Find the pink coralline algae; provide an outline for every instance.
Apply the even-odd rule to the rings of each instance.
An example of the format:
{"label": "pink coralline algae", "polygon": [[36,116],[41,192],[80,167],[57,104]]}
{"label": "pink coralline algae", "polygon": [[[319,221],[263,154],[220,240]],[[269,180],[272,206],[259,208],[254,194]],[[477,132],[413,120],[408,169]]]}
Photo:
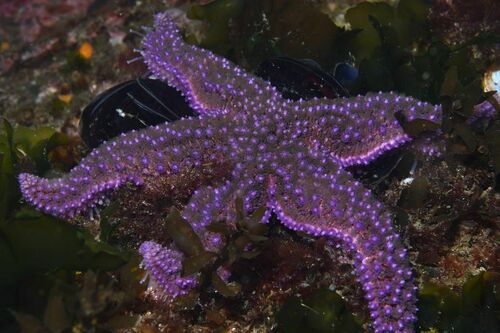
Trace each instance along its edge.
{"label": "pink coralline algae", "polygon": [[[155,28],[144,38],[142,55],[152,73],[180,91],[201,116],[127,133],[98,147],[67,175],[58,179],[44,179],[28,174],[19,175],[21,190],[26,200],[44,212],[64,218],[72,218],[101,204],[112,191],[127,183],[143,188],[156,185],[159,180],[196,173],[201,177],[212,172],[211,168],[223,165],[227,170],[220,178],[194,190],[181,214],[201,237],[207,250],[218,249],[222,240],[206,230],[207,225],[216,220],[230,220],[236,215],[233,203],[237,197],[244,198],[244,207],[248,214],[260,207],[267,207],[264,223],[271,212],[275,212],[285,227],[312,235],[336,239],[353,252],[356,275],[364,290],[375,332],[412,332],[416,316],[416,289],[405,249],[391,223],[391,215],[345,168],[352,165],[367,164],[389,150],[411,141],[393,114],[401,111],[408,120],[424,119],[440,123],[441,108],[411,98],[389,93],[371,93],[364,96],[336,99],[318,99],[295,102],[282,98],[278,91],[267,82],[246,72],[229,61],[210,52],[185,43],[179,35],[177,27],[167,14],[158,14],[155,20]],[[181,262],[184,255],[172,244],[164,246],[150,240],[139,247],[155,287],[162,289],[165,299],[184,294],[197,283],[195,277],[181,277]]]}
{"label": "pink coralline algae", "polygon": [[0,3],[0,17],[9,18],[18,24],[19,32],[19,36],[26,42],[33,42],[40,34],[45,29],[52,28],[68,20],[83,16],[93,1],[91,0],[6,0]]}

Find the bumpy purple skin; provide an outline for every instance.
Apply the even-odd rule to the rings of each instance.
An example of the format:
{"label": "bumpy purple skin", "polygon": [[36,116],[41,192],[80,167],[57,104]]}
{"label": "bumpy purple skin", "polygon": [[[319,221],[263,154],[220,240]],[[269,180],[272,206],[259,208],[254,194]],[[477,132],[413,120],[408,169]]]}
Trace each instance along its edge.
{"label": "bumpy purple skin", "polygon": [[[477,125],[482,121],[491,121],[498,117],[498,111],[495,107],[491,102],[487,100],[475,106],[473,112],[471,116],[467,121],[468,124],[472,126]],[[500,96],[498,93],[493,96],[498,100],[500,100]]]}
{"label": "bumpy purple skin", "polygon": [[159,244],[151,241],[146,241],[140,245],[139,252],[143,255],[143,260],[142,264],[153,278],[150,281],[155,289],[159,287],[162,291],[161,296],[168,300],[187,294],[191,289],[197,285],[196,277],[182,277],[178,274],[182,269],[182,263],[183,255],[180,251],[163,247]]}
{"label": "bumpy purple skin", "polygon": [[[68,219],[96,206],[107,193],[127,183],[148,187],[158,178],[201,168],[204,163],[224,157],[231,166],[229,177],[218,184],[197,189],[182,213],[200,235],[206,235],[206,248],[217,248],[219,239],[211,239],[205,228],[213,220],[235,215],[233,203],[236,197],[243,197],[245,209],[250,212],[261,206],[267,206],[266,218],[273,210],[286,227],[313,235],[338,239],[354,254],[355,273],[364,290],[375,332],[413,332],[416,310],[415,287],[406,252],[391,223],[391,215],[371,194],[344,169],[349,166],[368,163],[387,151],[410,141],[393,115],[401,110],[409,120],[419,118],[441,122],[441,108],[417,100],[388,93],[373,93],[361,96],[331,100],[323,99],[293,102],[285,99],[267,82],[248,73],[230,62],[207,51],[184,43],[180,37],[176,26],[166,14],[156,15],[154,31],[148,33],[143,42],[143,56],[150,70],[157,76],[182,92],[201,116],[128,133],[104,144],[95,150],[63,178],[48,180],[24,173],[19,178],[22,192],[26,200],[44,212]],[[196,283],[193,277],[180,278],[180,263],[183,255],[170,245],[168,249],[150,241],[140,247],[145,266],[164,293],[172,297],[183,294]]]}

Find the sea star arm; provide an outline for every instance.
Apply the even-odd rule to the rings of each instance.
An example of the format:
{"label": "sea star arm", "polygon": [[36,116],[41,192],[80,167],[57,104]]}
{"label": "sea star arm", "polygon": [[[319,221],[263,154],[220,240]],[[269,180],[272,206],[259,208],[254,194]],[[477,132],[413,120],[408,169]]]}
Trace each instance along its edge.
{"label": "sea star arm", "polygon": [[299,113],[299,118],[307,122],[308,132],[304,134],[312,148],[327,149],[332,152],[332,156],[344,167],[362,164],[367,164],[375,159],[385,152],[400,146],[412,139],[405,132],[402,126],[394,115],[399,111],[409,121],[416,119],[422,119],[440,123],[441,119],[441,107],[432,105],[412,98],[390,93],[368,93],[367,95],[331,100],[323,99],[295,102],[292,106],[294,112]]}
{"label": "sea star arm", "polygon": [[372,196],[369,191],[364,188],[337,164],[325,159],[308,158],[301,157],[299,164],[285,170],[278,175],[273,176],[269,188],[271,199],[270,204],[283,224],[289,228],[316,236],[323,236],[341,240],[346,248],[354,253],[355,273],[364,290],[375,333],[389,332],[412,333],[415,319],[416,307],[415,289],[406,253],[398,236],[391,225],[391,216]]}
{"label": "sea star arm", "polygon": [[190,223],[195,230],[202,230],[214,220],[220,218],[221,211],[229,205],[231,201],[230,198],[233,194],[233,182],[227,181],[220,186],[215,187],[211,186],[208,186],[195,190],[188,203],[182,212],[182,216]]}
{"label": "sea star arm", "polygon": [[[261,207],[265,207],[267,203],[268,199],[265,189],[267,185],[267,178],[265,174],[251,168],[244,170],[238,169],[243,167],[242,163],[237,163],[229,180],[225,181],[223,185],[215,187],[209,186],[198,189],[194,192],[189,202],[182,212],[182,216],[189,221],[195,230],[202,230],[215,220],[219,220],[234,221],[236,214],[236,210],[234,206],[235,200],[240,197],[243,200],[244,210],[248,214]],[[270,212],[268,212],[263,219],[269,216]]]}
{"label": "sea star arm", "polygon": [[144,37],[142,55],[151,72],[157,77],[168,82],[168,84],[180,91],[187,99],[192,107],[200,114],[220,115],[236,109],[241,112],[270,105],[274,101],[281,100],[280,94],[267,82],[246,72],[228,60],[218,56],[207,50],[201,49],[186,43],[181,38],[177,27],[168,14],[157,14],[154,29]]}
{"label": "sea star arm", "polygon": [[[247,215],[259,208],[267,206],[268,199],[266,191],[267,179],[265,175],[254,170],[238,170],[238,164],[232,174],[232,179],[225,181],[221,186],[207,186],[196,190],[193,194],[188,203],[182,212],[182,217],[189,222],[200,237],[206,250],[209,251],[216,251],[220,248],[221,242],[220,235],[206,231],[206,227],[214,221],[226,221],[230,224],[234,223],[237,214],[235,204],[237,198],[243,199],[243,209]],[[262,222],[268,221],[271,211],[269,208],[264,214],[262,218]]]}
{"label": "sea star arm", "polygon": [[167,178],[182,175],[183,171],[189,170],[199,176],[205,170],[203,166],[205,161],[216,165],[222,159],[217,153],[221,148],[220,142],[216,137],[217,131],[212,122],[206,119],[204,128],[196,128],[192,123],[197,123],[198,119],[184,119],[171,124],[164,124],[139,131],[132,131],[102,145],[94,150],[82,160],[80,164],[62,177],[55,179],[47,179],[24,173],[19,175],[19,180],[21,191],[25,199],[40,210],[52,215],[70,219],[77,215],[84,213],[103,203],[109,193],[127,183],[137,186],[143,185],[148,186],[155,183],[159,177]]}
{"label": "sea star arm", "polygon": [[[244,198],[244,208],[248,211],[252,211],[259,207],[263,207],[262,200],[266,199],[264,190],[266,178],[262,175],[256,175],[253,179],[244,174],[239,174],[241,181],[227,181],[219,186],[206,186],[195,191],[190,200],[182,212],[182,217],[189,222],[202,241],[205,250],[214,252],[218,250],[224,241],[219,234],[208,232],[205,228],[213,221],[223,219],[231,223],[236,215],[236,211],[233,203],[238,196]],[[150,284],[149,289],[151,294],[169,301],[186,294],[197,282],[195,276],[181,277],[183,254],[172,245],[164,247],[152,241],[147,241],[140,246],[139,251],[143,257],[143,265],[150,277]],[[263,220],[268,221],[270,210],[264,216]]]}
{"label": "sea star arm", "polygon": [[150,293],[158,298],[168,301],[172,300],[180,296],[186,295],[192,288],[196,287],[198,282],[195,276],[181,276],[182,268],[182,262],[184,255],[179,251],[170,247],[165,247],[153,241],[148,241],[141,244],[139,251],[143,258],[142,265],[147,271],[149,275],[149,288]]}

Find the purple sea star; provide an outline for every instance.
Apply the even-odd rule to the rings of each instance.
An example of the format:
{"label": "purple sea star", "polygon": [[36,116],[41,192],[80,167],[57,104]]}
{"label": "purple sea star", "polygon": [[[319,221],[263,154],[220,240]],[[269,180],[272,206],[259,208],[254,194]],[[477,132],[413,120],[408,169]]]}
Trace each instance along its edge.
{"label": "purple sea star", "polygon": [[[227,168],[222,176],[194,191],[182,214],[204,241],[207,250],[217,249],[221,240],[205,229],[211,221],[223,218],[230,219],[235,215],[234,201],[236,197],[244,197],[244,207],[249,213],[260,207],[267,207],[264,223],[273,210],[286,227],[312,235],[338,239],[354,254],[355,273],[364,290],[375,332],[413,332],[416,310],[415,288],[405,249],[391,224],[391,215],[371,194],[344,169],[349,166],[368,163],[386,151],[411,141],[393,115],[400,110],[409,121],[418,118],[440,123],[441,108],[411,98],[388,93],[371,93],[364,96],[331,100],[321,99],[294,102],[285,99],[267,82],[248,73],[225,59],[186,43],[180,37],[176,26],[166,14],[156,15],[154,30],[148,33],[143,42],[143,57],[153,74],[181,91],[200,117],[133,131],[103,144],[61,179],[44,179],[28,174],[20,174],[19,179],[22,192],[27,201],[46,213],[69,219],[98,205],[110,192],[128,182],[143,188],[151,187],[160,180],[194,173],[198,177],[214,176],[214,169]],[[154,283],[171,299],[184,294],[197,283],[193,277],[180,277],[182,253],[172,245],[166,247],[151,241],[142,244],[139,248]]]}

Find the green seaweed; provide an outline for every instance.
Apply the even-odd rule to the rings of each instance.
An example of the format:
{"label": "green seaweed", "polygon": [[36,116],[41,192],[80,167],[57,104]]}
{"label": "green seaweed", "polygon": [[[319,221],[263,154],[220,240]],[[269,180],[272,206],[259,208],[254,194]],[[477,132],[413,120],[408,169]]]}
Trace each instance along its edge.
{"label": "green seaweed", "polygon": [[202,243],[198,236],[192,228],[190,224],[183,218],[180,213],[177,209],[173,207],[167,217],[165,221],[166,228],[167,232],[172,238],[174,242],[177,247],[181,251],[187,256],[195,256],[201,254],[204,250]]}
{"label": "green seaweed", "polygon": [[[498,316],[500,309],[500,296],[497,291],[500,286],[500,277],[497,273],[483,272],[468,279],[464,284],[460,293],[456,294],[448,288],[427,282],[419,291],[417,332],[441,333],[450,332],[463,333],[494,333],[500,330],[500,322]],[[277,315],[277,321],[281,332],[287,333],[304,332],[326,333],[343,332],[363,332],[359,319],[348,310],[342,297],[334,291],[322,288],[305,297],[291,296],[285,300]]]}
{"label": "green seaweed", "polygon": [[16,175],[16,169],[18,162],[18,157],[14,149],[13,136],[13,129],[9,122],[4,119],[3,122],[3,132],[0,138],[0,224],[4,223],[8,216],[10,216],[20,197],[20,193],[17,182]]}
{"label": "green seaweed", "polygon": [[8,121],[4,120],[2,131],[0,135],[0,225],[7,219],[18,205],[20,194],[17,182],[17,175],[21,167],[41,176],[51,169],[51,165],[49,157],[50,151],[60,146],[67,144],[68,140],[64,135],[48,127],[42,127],[34,129],[21,126],[13,128]]}
{"label": "green seaweed", "polygon": [[335,66],[335,42],[342,30],[334,25],[330,18],[317,7],[305,1],[270,0],[217,0],[204,5],[193,5],[188,12],[188,17],[202,20],[208,23],[208,29],[203,38],[198,44],[237,62],[242,66],[254,68],[264,60],[270,57],[284,55],[297,58],[313,58],[324,65]]}
{"label": "green seaweed", "polygon": [[[219,269],[226,269],[239,260],[251,259],[260,254],[263,245],[267,238],[268,225],[260,223],[265,213],[265,208],[256,209],[250,216],[246,215],[243,206],[243,201],[240,197],[235,200],[236,216],[235,221],[215,221],[206,227],[209,232],[220,234],[225,240],[225,245],[216,253],[206,251],[203,247],[201,240],[192,227],[181,215],[177,209],[172,208],[165,220],[167,227],[167,232],[177,247],[187,256],[183,261],[182,275],[200,274],[201,287],[190,294],[177,300],[177,304],[185,308],[190,308],[194,306],[200,292],[206,291],[210,286],[224,297],[234,297],[238,295],[241,289],[240,284],[235,281],[226,282],[217,273]],[[231,228],[229,224],[234,224],[236,229]]]}
{"label": "green seaweed", "polygon": [[500,322],[498,316],[500,309],[500,296],[498,292],[500,285],[500,278],[498,274],[490,272],[481,272],[481,273],[468,279],[464,284],[460,293],[456,294],[446,287],[440,286],[430,283],[425,284],[419,291],[418,314],[418,329],[422,331],[433,330],[440,333],[448,332],[467,333],[492,333],[500,331]]}
{"label": "green seaweed", "polygon": [[[204,5],[195,5],[191,6],[187,13],[187,16],[192,19],[202,19],[209,23],[209,27],[199,45],[205,48],[208,48],[219,54],[225,55],[229,55],[231,51],[230,34],[231,27],[230,29],[231,20],[241,14],[243,9],[244,0],[223,0],[219,1],[214,1]],[[194,35],[188,35],[187,37],[188,41],[197,42]]]}
{"label": "green seaweed", "polygon": [[111,278],[107,275],[90,271],[69,275],[56,277],[50,289],[46,290],[39,296],[41,305],[35,314],[18,311],[11,310],[11,313],[18,323],[21,332],[57,333],[70,331],[77,332],[111,332],[120,329],[130,329],[137,323],[138,316],[126,313],[126,309],[143,290],[134,270],[129,269],[136,266],[138,262],[137,258],[131,261],[132,265],[124,266],[118,273],[120,282]]}
{"label": "green seaweed", "polygon": [[300,333],[304,332],[319,333],[339,333],[348,332],[352,333],[363,332],[359,319],[352,314],[347,307],[345,301],[337,292],[324,288],[317,290],[307,297],[290,296],[285,302],[277,314],[277,320],[281,332],[286,333]]}
{"label": "green seaweed", "polygon": [[[14,127],[4,120],[2,133],[0,139],[0,292],[2,296],[0,302],[0,327],[14,331],[18,330],[13,321],[17,317],[22,329],[30,330],[22,325],[35,325],[36,317],[23,310],[27,304],[24,298],[39,299],[38,291],[29,289],[25,285],[43,280],[46,288],[51,288],[57,280],[56,275],[60,272],[70,275],[77,271],[106,271],[115,270],[130,261],[130,255],[106,243],[97,241],[88,231],[63,221],[38,212],[24,205],[21,201],[17,175],[22,171],[28,171],[40,175],[53,171],[49,153],[56,148],[67,144],[68,140],[64,135],[48,127],[44,127],[33,129],[20,126]],[[60,325],[52,315],[47,315],[46,321],[49,328],[54,328],[49,332],[55,332]],[[52,310],[60,305],[56,299],[49,306]]]}

